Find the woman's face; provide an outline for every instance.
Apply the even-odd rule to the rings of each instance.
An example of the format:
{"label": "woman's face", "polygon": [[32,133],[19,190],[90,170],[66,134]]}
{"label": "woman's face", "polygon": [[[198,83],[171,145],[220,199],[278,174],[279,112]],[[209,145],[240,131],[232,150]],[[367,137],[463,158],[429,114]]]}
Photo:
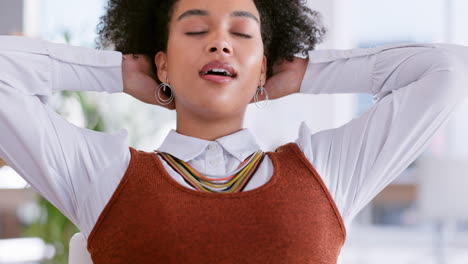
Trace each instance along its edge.
{"label": "woman's face", "polygon": [[[167,77],[175,95],[177,112],[184,111],[211,119],[243,114],[247,106],[254,96],[258,86],[265,83],[266,75],[266,58],[264,54],[259,13],[253,0],[179,0],[175,5],[169,28],[169,36],[167,53],[159,52],[155,59],[158,69],[158,76],[161,81],[165,81]],[[236,71],[236,76],[232,78],[225,78],[211,74],[204,76],[203,67],[214,60],[229,64]],[[224,79],[220,82],[212,81],[215,79]]]}

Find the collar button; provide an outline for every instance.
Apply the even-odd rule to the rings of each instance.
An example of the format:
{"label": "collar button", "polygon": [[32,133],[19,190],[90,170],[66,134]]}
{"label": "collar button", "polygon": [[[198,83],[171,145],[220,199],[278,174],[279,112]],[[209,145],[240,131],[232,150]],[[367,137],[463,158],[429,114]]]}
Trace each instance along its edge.
{"label": "collar button", "polygon": [[209,150],[212,151],[217,149],[218,147],[218,145],[214,144],[210,144],[208,147]]}

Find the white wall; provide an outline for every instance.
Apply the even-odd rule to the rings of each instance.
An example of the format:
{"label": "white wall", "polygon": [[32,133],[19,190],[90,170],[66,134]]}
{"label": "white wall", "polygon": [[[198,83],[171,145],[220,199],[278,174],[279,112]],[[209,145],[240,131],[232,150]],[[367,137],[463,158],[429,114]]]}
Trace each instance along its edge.
{"label": "white wall", "polygon": [[23,1],[19,0],[0,0],[0,35],[7,35],[17,33],[23,31]]}
{"label": "white wall", "polygon": [[21,34],[30,37],[39,37],[40,21],[40,10],[41,0],[0,0],[0,35],[16,35]]}

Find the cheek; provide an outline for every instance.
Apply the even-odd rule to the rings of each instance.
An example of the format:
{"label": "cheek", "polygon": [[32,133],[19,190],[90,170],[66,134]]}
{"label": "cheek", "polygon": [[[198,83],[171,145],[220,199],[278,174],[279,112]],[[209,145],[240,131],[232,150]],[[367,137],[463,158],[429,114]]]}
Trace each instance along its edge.
{"label": "cheek", "polygon": [[263,47],[254,46],[249,48],[245,48],[239,51],[242,53],[242,58],[241,67],[240,71],[245,75],[247,75],[251,82],[255,85],[259,84],[259,79],[260,81],[262,67],[263,57]]}
{"label": "cheek", "polygon": [[261,41],[253,41],[251,42],[243,45],[239,44],[237,50],[236,49],[237,55],[238,55],[242,58],[242,62],[244,68],[245,67],[250,71],[252,71],[260,73],[261,71],[262,64],[264,52],[263,47],[263,45]]}
{"label": "cheek", "polygon": [[179,41],[176,39],[172,39],[168,44],[168,56],[169,60],[168,65],[169,73],[169,77],[172,81],[172,83],[176,83],[178,87],[179,86],[186,86],[191,83],[193,83],[194,78],[198,78],[198,73],[200,61],[200,56],[201,52],[198,47],[194,46],[197,43],[189,43],[186,41]]}

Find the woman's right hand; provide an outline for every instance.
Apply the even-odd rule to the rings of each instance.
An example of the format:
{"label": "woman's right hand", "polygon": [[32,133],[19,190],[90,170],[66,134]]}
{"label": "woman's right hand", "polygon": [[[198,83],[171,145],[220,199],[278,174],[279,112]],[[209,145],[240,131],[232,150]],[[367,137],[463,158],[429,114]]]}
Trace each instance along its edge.
{"label": "woman's right hand", "polygon": [[[122,69],[124,88],[124,92],[145,103],[156,105],[172,110],[176,109],[174,99],[169,105],[162,105],[158,102],[156,92],[158,88],[157,77],[152,70],[151,62],[154,64],[148,56],[140,54],[123,54]],[[161,90],[159,94],[164,99],[168,99]]]}

